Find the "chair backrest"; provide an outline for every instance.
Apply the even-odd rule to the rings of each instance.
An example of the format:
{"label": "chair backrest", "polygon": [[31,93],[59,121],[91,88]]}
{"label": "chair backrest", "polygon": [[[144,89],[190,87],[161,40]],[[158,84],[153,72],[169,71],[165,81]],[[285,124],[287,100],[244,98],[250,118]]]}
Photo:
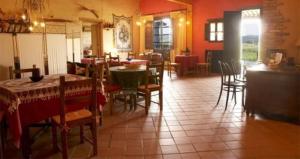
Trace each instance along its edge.
{"label": "chair backrest", "polygon": [[112,56],[110,56],[110,62],[113,62],[120,63],[120,56],[118,55],[114,57]]}
{"label": "chair backrest", "polygon": [[158,64],[162,63],[163,59],[163,57],[161,53],[154,53],[150,54],[150,55],[149,59],[150,57],[149,61],[152,63],[150,64]]}
{"label": "chair backrest", "polygon": [[154,63],[156,64],[147,63],[146,70],[146,77],[145,86],[147,90],[149,84],[154,84],[152,83],[158,84],[162,89],[163,82],[164,66],[164,62],[160,62],[162,63]]}
{"label": "chair backrest", "polygon": [[241,66],[240,62],[232,60],[230,63],[230,68],[231,66],[232,73],[235,79],[237,79],[243,76],[241,70]]}
{"label": "chair backrest", "polygon": [[[59,95],[60,93],[60,120],[62,125],[65,125],[66,119],[65,121],[65,116],[67,108],[67,106],[77,104],[81,104],[85,107],[86,106],[90,106],[88,107],[92,113],[94,118],[96,116],[97,96],[97,81],[96,77],[97,75],[97,71],[95,71],[92,78],[84,79],[86,80],[76,81],[67,81],[65,80],[65,76],[60,76]],[[66,91],[69,90],[73,90],[77,88],[90,88],[86,90],[86,95],[74,96],[66,96]]]}
{"label": "chair backrest", "polygon": [[23,75],[27,73],[32,73],[36,68],[37,70],[36,65],[33,65],[33,68],[21,69],[15,69],[14,71],[12,66],[9,66],[9,75],[10,79],[18,79],[23,77],[21,76],[25,76]]}
{"label": "chair backrest", "polygon": [[228,83],[233,80],[232,77],[233,74],[231,69],[228,63],[220,61],[219,60],[219,64],[221,73],[221,79],[222,83]]}
{"label": "chair backrest", "polygon": [[128,54],[127,58],[131,59],[135,59],[136,58],[135,53],[131,52],[128,52]]}
{"label": "chair backrest", "polygon": [[70,74],[76,74],[76,64],[72,62],[68,61],[67,62],[67,73]]}
{"label": "chair backrest", "polygon": [[111,52],[104,52],[104,56],[107,61],[109,61],[111,57]]}

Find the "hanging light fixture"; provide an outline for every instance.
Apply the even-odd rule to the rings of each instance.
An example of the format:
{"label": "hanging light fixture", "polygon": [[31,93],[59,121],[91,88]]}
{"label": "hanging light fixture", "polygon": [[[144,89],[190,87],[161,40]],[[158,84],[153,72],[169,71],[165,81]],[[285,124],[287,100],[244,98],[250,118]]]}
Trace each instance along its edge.
{"label": "hanging light fixture", "polygon": [[34,29],[35,28],[40,27],[44,28],[46,25],[44,21],[43,22],[43,17],[42,15],[45,10],[45,7],[48,0],[23,0],[24,12],[21,16],[21,18],[24,22],[27,21],[28,21],[30,25],[29,24],[28,29],[29,31],[33,31]]}

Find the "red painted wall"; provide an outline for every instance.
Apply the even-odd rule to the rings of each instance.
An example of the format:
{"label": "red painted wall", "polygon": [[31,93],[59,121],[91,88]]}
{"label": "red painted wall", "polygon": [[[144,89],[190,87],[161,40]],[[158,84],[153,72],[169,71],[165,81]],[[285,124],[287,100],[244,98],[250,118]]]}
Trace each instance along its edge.
{"label": "red painted wall", "polygon": [[168,12],[178,10],[186,9],[186,6],[172,2],[170,2],[166,0],[140,0],[140,7],[141,13],[142,15],[153,14],[165,12]]}
{"label": "red painted wall", "polygon": [[224,11],[233,11],[254,7],[258,7],[262,6],[262,1],[264,0],[193,0],[193,41],[192,39],[193,45],[193,54],[199,55],[201,61],[203,62],[205,57],[205,50],[208,49],[218,50],[223,49],[223,43],[210,43],[206,41],[205,40],[205,30],[204,26],[207,21],[207,19],[222,18],[223,16]]}

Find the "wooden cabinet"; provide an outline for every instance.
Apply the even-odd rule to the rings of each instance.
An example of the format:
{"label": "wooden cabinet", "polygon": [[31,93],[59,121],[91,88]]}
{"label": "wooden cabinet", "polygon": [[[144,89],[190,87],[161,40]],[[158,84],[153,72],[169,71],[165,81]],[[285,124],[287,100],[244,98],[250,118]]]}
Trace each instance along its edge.
{"label": "wooden cabinet", "polygon": [[273,118],[299,122],[300,120],[300,71],[295,68],[281,69],[270,69],[263,65],[259,65],[247,70],[247,87],[246,104],[246,108],[247,114],[251,113],[255,113],[264,115]]}

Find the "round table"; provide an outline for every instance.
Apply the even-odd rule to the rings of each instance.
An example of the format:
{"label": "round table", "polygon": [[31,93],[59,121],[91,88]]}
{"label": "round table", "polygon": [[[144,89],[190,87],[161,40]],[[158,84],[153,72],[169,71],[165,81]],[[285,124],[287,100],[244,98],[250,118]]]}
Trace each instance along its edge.
{"label": "round table", "polygon": [[139,85],[144,83],[145,81],[146,66],[142,65],[140,67],[136,68],[130,68],[123,66],[118,66],[112,67],[109,69],[111,73],[111,79],[113,84],[117,84],[121,85],[122,89],[125,90],[136,90]]}
{"label": "round table", "polygon": [[113,84],[117,84],[121,86],[122,88],[122,94],[125,95],[125,110],[126,108],[126,96],[129,95],[130,97],[130,109],[131,109],[133,105],[135,111],[136,107],[136,101],[137,89],[139,85],[145,83],[146,67],[147,66],[141,65],[140,67],[136,68],[129,68],[125,66],[118,66],[112,67],[109,69],[111,74],[111,81]]}

